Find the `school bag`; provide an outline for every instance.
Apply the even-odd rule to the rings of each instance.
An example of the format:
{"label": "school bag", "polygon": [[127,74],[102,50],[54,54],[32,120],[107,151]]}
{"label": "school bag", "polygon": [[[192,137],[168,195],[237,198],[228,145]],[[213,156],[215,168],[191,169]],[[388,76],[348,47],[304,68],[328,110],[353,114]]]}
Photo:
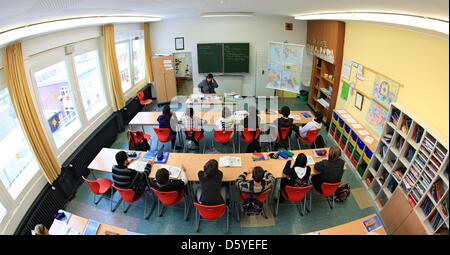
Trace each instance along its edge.
{"label": "school bag", "polygon": [[340,203],[345,202],[348,197],[350,194],[350,185],[348,184],[343,184],[336,190],[335,195],[335,202]]}
{"label": "school bag", "polygon": [[143,151],[147,151],[150,150],[150,144],[149,146],[148,141],[145,137],[144,139],[144,133],[141,131],[137,131],[134,133],[129,132],[129,150]]}
{"label": "school bag", "polygon": [[320,135],[319,134],[316,138],[316,139],[313,145],[314,145],[314,148],[325,148],[325,143],[323,137]]}
{"label": "school bag", "polygon": [[247,216],[257,215],[261,215],[263,212],[263,203],[262,203],[254,197],[250,196],[244,202],[242,207]]}

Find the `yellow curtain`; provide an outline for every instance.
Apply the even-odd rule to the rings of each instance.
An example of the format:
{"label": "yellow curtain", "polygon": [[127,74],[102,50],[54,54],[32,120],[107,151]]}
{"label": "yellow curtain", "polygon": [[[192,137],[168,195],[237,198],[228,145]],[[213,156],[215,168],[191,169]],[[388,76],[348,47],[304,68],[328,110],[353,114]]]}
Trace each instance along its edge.
{"label": "yellow curtain", "polygon": [[21,43],[17,43],[6,48],[4,56],[4,71],[12,102],[16,112],[19,121],[34,153],[49,183],[52,183],[60,174],[60,168],[52,152],[48,141],[39,120],[35,107],[33,103],[26,77],[23,62]]}
{"label": "yellow curtain", "polygon": [[103,33],[105,52],[105,57],[110,88],[111,88],[113,103],[113,107],[114,111],[122,109],[125,105],[124,94],[121,86],[121,82],[116,55],[115,43],[114,28],[114,24],[103,25]]}
{"label": "yellow curtain", "polygon": [[149,83],[153,82],[152,65],[151,59],[152,55],[151,46],[150,27],[150,23],[144,23],[144,40],[145,48],[146,66],[146,70],[147,78]]}

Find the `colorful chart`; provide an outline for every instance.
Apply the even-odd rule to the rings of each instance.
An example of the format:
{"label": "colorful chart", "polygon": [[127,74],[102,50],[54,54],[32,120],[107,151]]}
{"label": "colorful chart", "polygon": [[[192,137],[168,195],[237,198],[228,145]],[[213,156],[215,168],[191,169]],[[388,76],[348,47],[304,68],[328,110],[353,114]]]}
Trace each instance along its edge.
{"label": "colorful chart", "polygon": [[267,88],[269,88],[287,91],[295,93],[299,93],[301,84],[301,75],[304,46],[300,45],[292,44],[269,42],[269,58]]}
{"label": "colorful chart", "polygon": [[365,121],[368,125],[370,129],[371,129],[379,136],[381,135],[383,128],[384,125],[388,117],[388,113],[382,106],[377,103],[372,101],[367,113]]}
{"label": "colorful chart", "polygon": [[399,86],[400,85],[395,82],[388,79],[381,75],[376,75],[373,88],[372,93],[373,100],[375,100],[384,106],[388,108],[392,102],[395,102],[397,98],[399,90]]}

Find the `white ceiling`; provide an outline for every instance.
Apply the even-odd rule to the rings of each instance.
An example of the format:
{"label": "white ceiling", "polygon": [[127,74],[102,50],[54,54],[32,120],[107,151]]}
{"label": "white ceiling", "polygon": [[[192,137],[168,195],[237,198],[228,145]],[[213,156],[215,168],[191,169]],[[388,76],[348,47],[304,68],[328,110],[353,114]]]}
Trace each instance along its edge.
{"label": "white ceiling", "polygon": [[164,19],[199,16],[203,12],[252,12],[263,15],[270,15],[293,16],[300,14],[322,12],[351,11],[369,11],[410,14],[440,19],[449,21],[449,0],[443,0],[325,0],[0,0],[0,32],[16,27],[43,21],[77,16],[98,15],[152,15],[159,16]]}

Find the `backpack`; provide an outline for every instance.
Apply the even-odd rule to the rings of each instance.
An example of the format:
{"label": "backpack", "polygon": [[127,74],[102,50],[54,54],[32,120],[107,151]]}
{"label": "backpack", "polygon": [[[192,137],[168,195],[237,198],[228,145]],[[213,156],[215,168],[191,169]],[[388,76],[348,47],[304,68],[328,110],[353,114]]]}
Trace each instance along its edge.
{"label": "backpack", "polygon": [[336,190],[335,195],[335,202],[340,203],[344,202],[350,194],[350,185],[348,184],[343,184]]}
{"label": "backpack", "polygon": [[320,135],[319,134],[316,138],[316,139],[313,145],[314,145],[314,148],[325,148],[325,143],[323,137]]}
{"label": "backpack", "polygon": [[263,203],[262,203],[255,198],[251,197],[249,197],[244,201],[243,206],[242,206],[247,216],[256,215],[261,215],[263,212]]}
{"label": "backpack", "polygon": [[143,132],[141,131],[136,131],[136,136],[132,135],[129,131],[129,150],[143,151],[147,151],[150,150],[150,146],[147,139],[143,137]]}

